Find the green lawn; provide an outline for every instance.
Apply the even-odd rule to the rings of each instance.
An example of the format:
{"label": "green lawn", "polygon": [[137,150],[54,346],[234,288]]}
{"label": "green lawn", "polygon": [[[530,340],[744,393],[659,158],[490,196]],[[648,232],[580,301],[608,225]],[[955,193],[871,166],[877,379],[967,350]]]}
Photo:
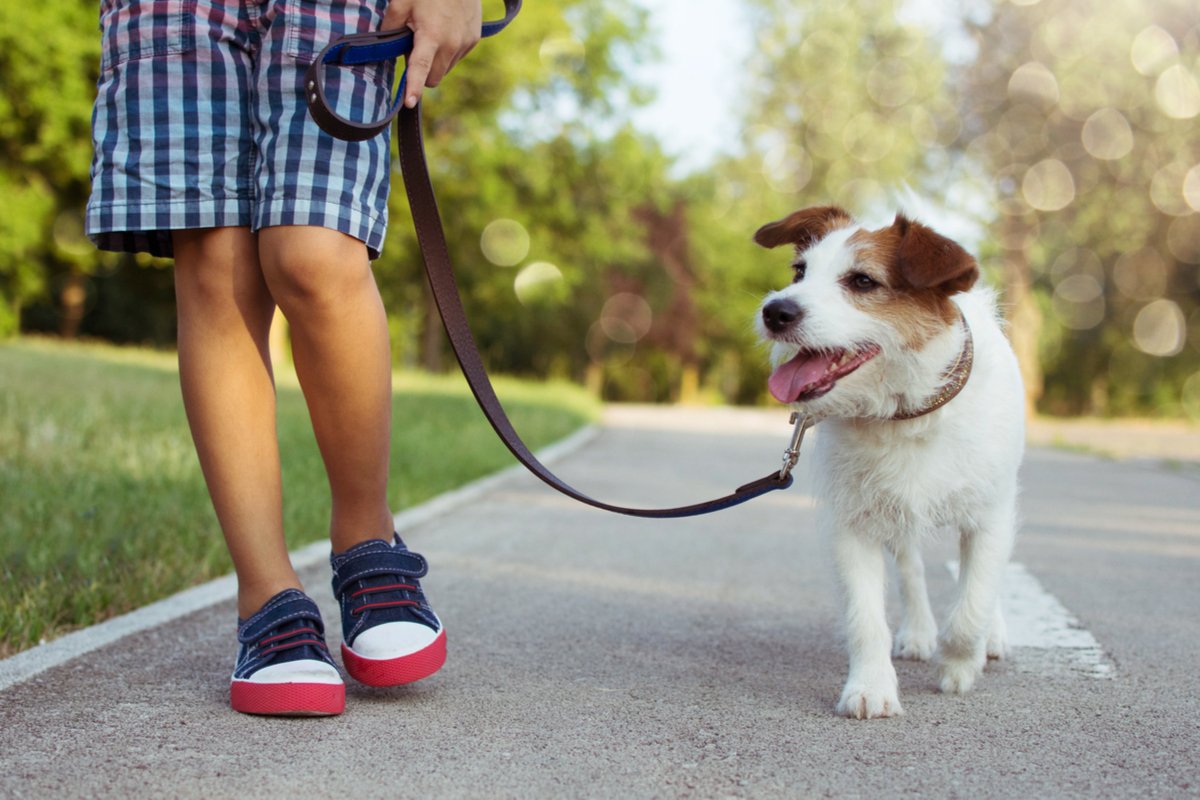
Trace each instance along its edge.
{"label": "green lawn", "polygon": [[[0,657],[69,631],[135,608],[232,570],[201,476],[183,414],[173,353],[23,338],[0,346]],[[397,374],[390,501],[397,511],[514,463],[483,418],[460,377]],[[327,484],[295,376],[279,375],[279,437],[284,467],[285,521],[291,548],[326,536],[329,505]],[[598,407],[580,388],[502,380],[497,387],[518,429],[533,448],[558,440],[593,419]]]}

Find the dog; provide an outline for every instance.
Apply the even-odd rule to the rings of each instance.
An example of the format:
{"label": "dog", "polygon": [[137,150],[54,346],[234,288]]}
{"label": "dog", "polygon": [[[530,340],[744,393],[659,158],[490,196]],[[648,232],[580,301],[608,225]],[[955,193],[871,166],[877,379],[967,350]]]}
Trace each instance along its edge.
{"label": "dog", "polygon": [[[770,393],[819,423],[813,466],[819,500],[819,527],[829,538],[844,595],[850,670],[836,710],[844,716],[861,719],[892,717],[903,713],[893,658],[927,660],[937,654],[940,690],[958,695],[970,691],[989,659],[1007,655],[1006,628],[997,603],[1001,580],[1015,538],[1019,467],[1024,450],[1024,394],[1016,358],[1000,324],[994,292],[977,285],[979,266],[962,246],[900,213],[890,226],[870,230],[838,206],[805,208],[759,229],[754,240],[763,247],[793,246],[792,284],[768,294],[758,309],[757,331],[771,349]],[[960,572],[956,599],[939,634],[928,597],[920,546],[931,534],[949,526],[960,536]],[[900,625],[892,638],[885,609],[886,551],[894,558],[903,607]]]}

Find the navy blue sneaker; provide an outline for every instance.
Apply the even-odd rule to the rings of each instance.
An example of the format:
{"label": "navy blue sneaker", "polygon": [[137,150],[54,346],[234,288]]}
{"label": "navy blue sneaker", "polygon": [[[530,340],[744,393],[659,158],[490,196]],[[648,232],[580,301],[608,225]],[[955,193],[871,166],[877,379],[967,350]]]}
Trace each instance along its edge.
{"label": "navy blue sneaker", "polygon": [[373,686],[393,686],[411,683],[433,674],[443,665],[446,655],[445,629],[425,598],[418,580],[427,574],[427,563],[421,555],[408,550],[396,534],[393,542],[377,539],[360,543],[342,553],[331,554],[334,594],[340,603],[343,631],[342,658],[347,672],[358,681]]}
{"label": "navy blue sneaker", "polygon": [[345,687],[324,640],[324,628],[319,609],[313,601],[298,589],[288,589],[274,596],[254,615],[238,623],[239,652],[231,682],[231,705],[237,711],[250,714],[316,716],[341,714],[345,707]]}

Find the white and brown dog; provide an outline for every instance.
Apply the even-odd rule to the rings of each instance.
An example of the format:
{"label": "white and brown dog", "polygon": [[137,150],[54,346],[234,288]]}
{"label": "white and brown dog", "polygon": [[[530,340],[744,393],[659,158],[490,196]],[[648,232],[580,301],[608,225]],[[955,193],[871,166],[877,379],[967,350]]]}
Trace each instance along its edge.
{"label": "white and brown dog", "polygon": [[[760,308],[759,331],[772,345],[771,394],[819,421],[814,471],[821,503],[820,526],[830,538],[845,597],[850,672],[837,707],[840,714],[861,719],[902,714],[892,657],[927,660],[938,650],[941,691],[960,694],[971,689],[988,659],[1006,654],[1006,632],[998,606],[999,585],[1014,542],[1018,471],[1024,443],[1023,394],[1017,362],[1000,326],[993,292],[975,286],[978,264],[960,245],[901,215],[887,228],[868,230],[836,206],[801,210],[759,229],[754,240],[763,247],[794,246],[792,285],[769,294]],[[961,553],[958,595],[940,635],[928,600],[920,545],[935,531],[948,527],[958,531]],[[893,642],[885,610],[885,549],[895,558],[903,603],[901,622]]]}

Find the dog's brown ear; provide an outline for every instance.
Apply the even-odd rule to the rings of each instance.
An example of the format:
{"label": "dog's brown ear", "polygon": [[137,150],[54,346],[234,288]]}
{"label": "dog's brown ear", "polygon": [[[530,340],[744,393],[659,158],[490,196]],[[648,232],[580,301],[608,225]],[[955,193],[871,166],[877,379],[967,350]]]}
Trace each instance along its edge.
{"label": "dog's brown ear", "polygon": [[950,294],[969,290],[980,276],[976,260],[961,246],[920,223],[910,220],[902,215],[897,215],[893,224],[899,240],[896,259],[899,274],[914,288],[924,289],[937,287]]}
{"label": "dog's brown ear", "polygon": [[782,219],[763,226],[754,234],[754,241],[762,247],[772,248],[785,244],[792,244],[799,250],[805,249],[835,229],[846,226],[852,221],[850,215],[839,207],[823,206],[808,208],[797,211]]}

